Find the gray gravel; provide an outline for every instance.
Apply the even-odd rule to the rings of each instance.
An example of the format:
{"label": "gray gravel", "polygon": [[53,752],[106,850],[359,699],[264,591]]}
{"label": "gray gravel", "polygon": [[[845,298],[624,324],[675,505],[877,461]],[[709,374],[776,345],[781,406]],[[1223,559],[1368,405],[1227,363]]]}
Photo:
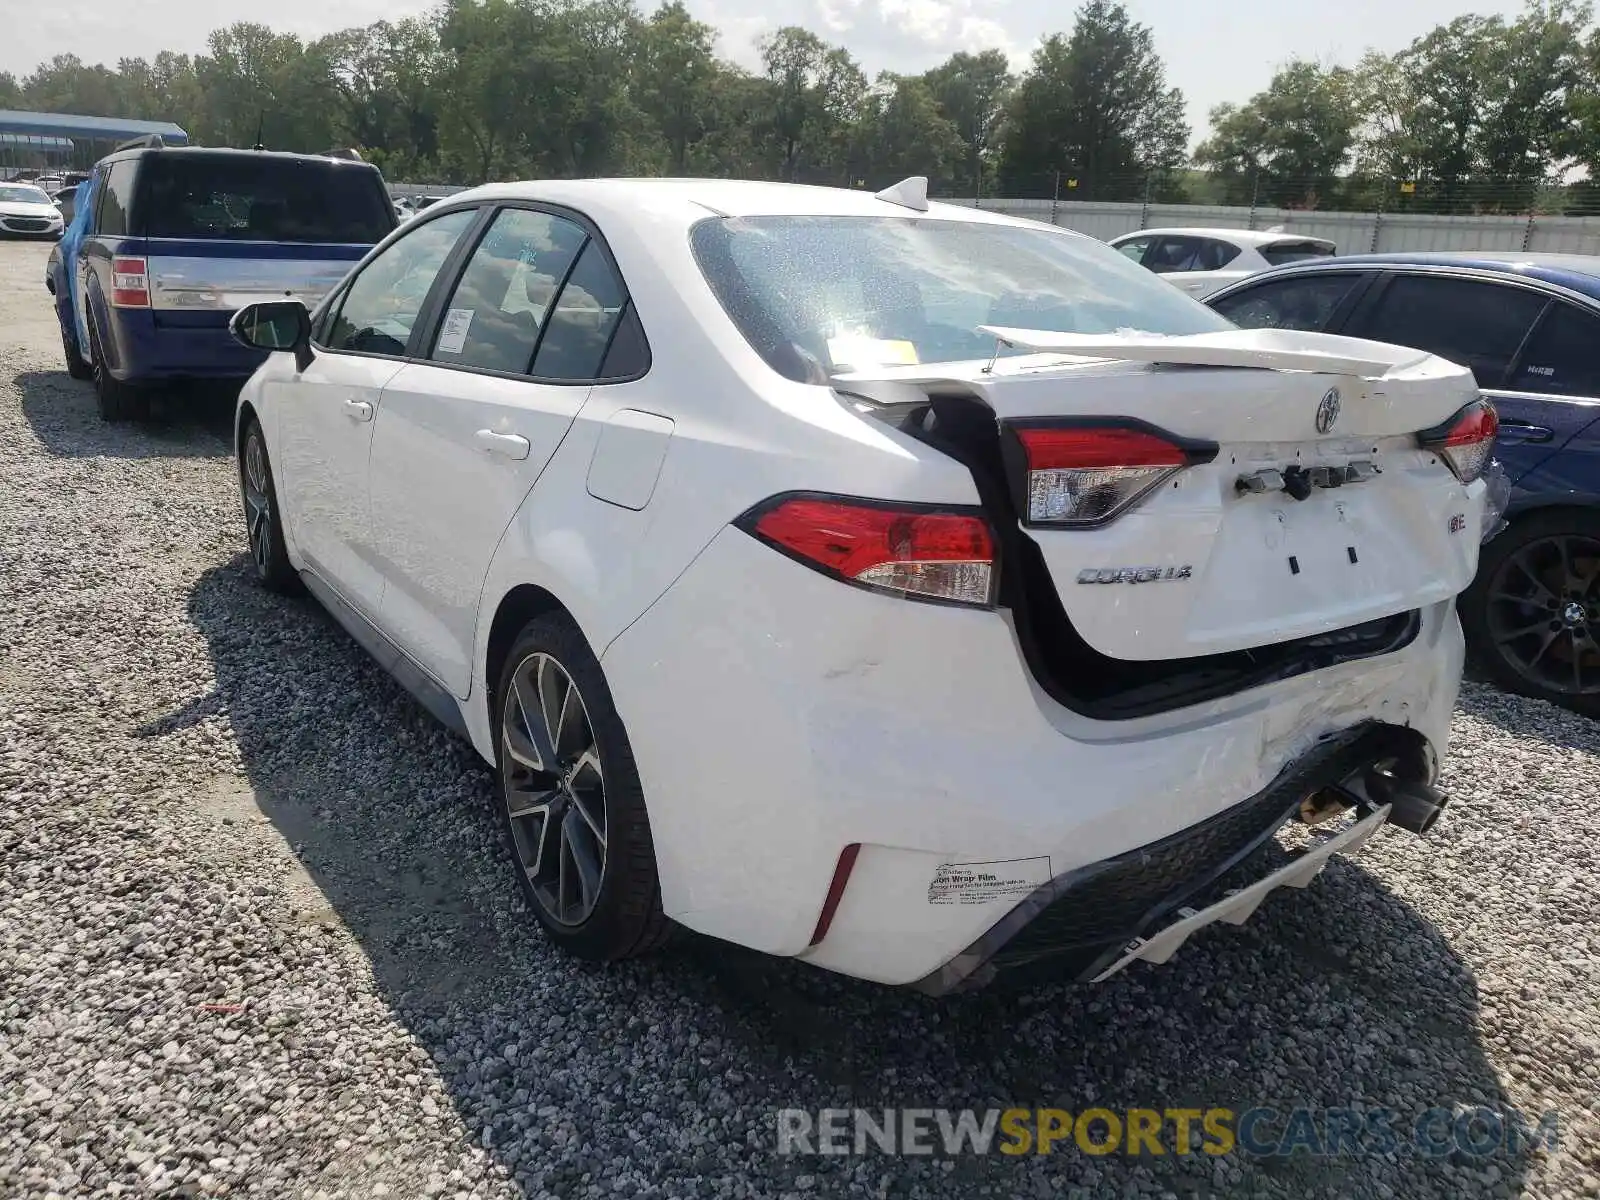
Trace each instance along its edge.
{"label": "gray gravel", "polygon": [[[1474,686],[1464,696],[1446,783],[1458,800],[1432,838],[1385,831],[1357,864],[1338,862],[1308,892],[1277,895],[1247,928],[1206,933],[1166,969],[1136,968],[1100,990],[1012,989],[934,1002],[692,940],[661,960],[600,972],[556,957],[536,934],[512,887],[488,808],[490,777],[468,748],[435,725],[310,603],[272,600],[250,586],[222,406],[189,403],[149,430],[100,425],[87,386],[67,380],[40,275],[45,246],[0,245],[0,1071],[0,1196],[520,1197],[639,1196],[1153,1196],[1600,1197],[1598,845],[1600,829],[1600,724]],[[1403,1156],[1284,1161],[1188,1156],[919,1159],[778,1157],[774,1111],[794,1106],[1084,1106],[1385,1105],[1412,1115],[1437,1104],[1562,1111],[1560,1147],[1480,1159]]]}

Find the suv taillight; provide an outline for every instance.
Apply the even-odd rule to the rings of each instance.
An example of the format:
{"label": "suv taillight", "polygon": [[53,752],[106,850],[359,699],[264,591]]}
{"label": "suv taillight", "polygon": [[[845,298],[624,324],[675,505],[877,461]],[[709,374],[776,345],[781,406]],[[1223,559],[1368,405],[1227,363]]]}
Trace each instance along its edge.
{"label": "suv taillight", "polygon": [[997,576],[994,536],[986,519],[976,511],[805,493],[777,496],[742,516],[736,525],[793,559],[834,578],[873,590],[913,599],[983,607],[992,606]]}
{"label": "suv taillight", "polygon": [[1481,398],[1467,405],[1442,424],[1417,435],[1419,445],[1424,449],[1437,453],[1463,483],[1471,483],[1480,477],[1491,459],[1498,428],[1498,413],[1487,399]]}
{"label": "suv taillight", "polygon": [[1023,480],[1016,502],[1028,525],[1068,528],[1088,528],[1103,525],[1117,518],[1186,466],[1212,461],[1218,451],[1217,445],[1184,439],[1132,420],[1073,419],[1011,424],[1005,445],[1013,479]]}
{"label": "suv taillight", "polygon": [[113,307],[124,308],[147,308],[151,306],[146,259],[142,257],[114,257],[112,261],[113,283],[111,302]]}

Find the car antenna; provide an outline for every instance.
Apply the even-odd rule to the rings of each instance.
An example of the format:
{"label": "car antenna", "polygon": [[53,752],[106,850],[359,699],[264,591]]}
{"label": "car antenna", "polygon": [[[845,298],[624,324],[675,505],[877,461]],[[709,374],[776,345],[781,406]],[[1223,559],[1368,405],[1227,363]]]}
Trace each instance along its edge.
{"label": "car antenna", "polygon": [[928,212],[929,205],[927,194],[928,178],[921,176],[909,177],[890,187],[875,193],[876,199],[921,212]]}
{"label": "car antenna", "polygon": [[264,110],[259,110],[258,117],[258,132],[256,142],[252,150],[259,151],[264,151]]}

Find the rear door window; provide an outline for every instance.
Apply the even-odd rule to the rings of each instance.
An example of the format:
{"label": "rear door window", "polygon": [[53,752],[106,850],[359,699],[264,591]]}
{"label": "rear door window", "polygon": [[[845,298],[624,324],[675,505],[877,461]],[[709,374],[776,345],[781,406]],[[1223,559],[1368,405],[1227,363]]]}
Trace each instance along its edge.
{"label": "rear door window", "polygon": [[1187,237],[1169,237],[1161,237],[1145,260],[1144,266],[1157,273],[1171,273],[1204,270],[1202,239]]}
{"label": "rear door window", "polygon": [[1487,281],[1423,275],[1396,276],[1345,333],[1426,351],[1471,368],[1480,387],[1501,387],[1513,358],[1545,304],[1543,296],[1523,288]]}
{"label": "rear door window", "polygon": [[532,374],[537,378],[575,382],[592,380],[602,375],[602,364],[627,301],[622,285],[597,242],[591,240],[585,245],[550,314],[533,363]]}
{"label": "rear door window", "polygon": [[1319,274],[1264,282],[1230,294],[1213,302],[1212,307],[1237,325],[1246,328],[1275,328],[1311,331],[1327,331],[1339,306],[1354,289],[1361,276],[1352,274]]}
{"label": "rear door window", "polygon": [[1268,263],[1278,266],[1314,258],[1331,257],[1335,255],[1335,246],[1324,242],[1299,240],[1276,242],[1260,247],[1259,252]]}
{"label": "rear door window", "polygon": [[587,232],[576,223],[548,213],[522,209],[503,209],[476,248],[444,309],[429,357],[440,364],[519,374],[528,374],[549,312],[587,240]]}
{"label": "rear door window", "polygon": [[1565,396],[1600,397],[1600,318],[1559,301],[1548,311],[1531,337],[1507,385],[1512,390]]}
{"label": "rear door window", "polygon": [[395,228],[395,215],[379,177],[372,169],[335,162],[264,155],[191,155],[156,153],[143,157],[137,219],[144,235],[153,238],[273,242],[303,244],[373,244]]}

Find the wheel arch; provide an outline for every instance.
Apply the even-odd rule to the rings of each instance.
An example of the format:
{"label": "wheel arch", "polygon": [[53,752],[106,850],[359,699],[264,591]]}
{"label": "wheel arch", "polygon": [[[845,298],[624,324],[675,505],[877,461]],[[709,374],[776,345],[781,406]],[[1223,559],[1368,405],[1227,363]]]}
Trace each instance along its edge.
{"label": "wheel arch", "polygon": [[570,610],[549,589],[529,583],[519,583],[508,590],[499,600],[490,623],[483,663],[485,684],[481,701],[482,714],[491,730],[494,723],[494,696],[505,661],[520,631],[534,618],[548,613],[559,612],[576,621]]}

